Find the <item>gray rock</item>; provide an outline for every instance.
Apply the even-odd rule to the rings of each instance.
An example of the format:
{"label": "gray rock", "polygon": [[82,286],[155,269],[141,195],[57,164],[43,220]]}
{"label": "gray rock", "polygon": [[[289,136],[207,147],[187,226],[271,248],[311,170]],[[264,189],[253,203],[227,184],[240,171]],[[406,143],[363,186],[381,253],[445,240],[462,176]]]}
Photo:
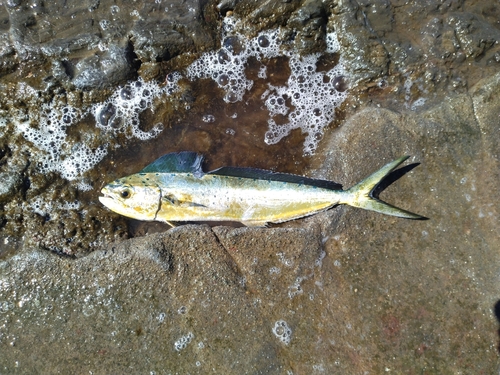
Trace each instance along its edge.
{"label": "gray rock", "polygon": [[18,157],[13,158],[8,147],[0,145],[0,203],[5,203],[14,194],[20,189],[23,181],[23,174],[27,167],[27,161],[25,157],[16,155]]}
{"label": "gray rock", "polygon": [[[19,0],[7,3],[5,7],[1,7],[0,19],[4,19],[9,24],[8,33],[2,34],[0,28],[0,56],[5,56],[0,65],[0,73],[8,73],[21,62],[34,70],[35,65],[42,79],[51,73],[47,69],[47,62],[64,61],[68,71],[75,70],[75,84],[79,89],[93,87],[97,83],[97,88],[108,87],[121,83],[135,73],[139,65],[131,63],[129,54],[134,53],[144,62],[167,60],[183,52],[203,50],[213,45],[213,38],[202,17],[203,8],[206,4],[197,0],[183,1],[171,1],[166,4],[150,1],[139,3],[123,3],[118,6],[112,1],[99,1],[78,3],[70,2],[33,2]],[[127,45],[129,39],[134,45]]]}
{"label": "gray rock", "polygon": [[80,60],[73,69],[69,68],[73,72],[74,76],[72,83],[79,89],[84,89],[101,88],[111,86],[116,82],[123,82],[128,79],[132,79],[136,71],[137,65],[129,45],[121,48],[117,46],[113,45],[101,55],[96,55]]}
{"label": "gray rock", "polygon": [[475,59],[484,54],[494,45],[496,44],[500,37],[500,31],[495,29],[491,30],[488,23],[479,19],[475,14],[467,13],[450,13],[447,18],[447,22],[453,29],[457,38],[461,48],[464,52],[467,58],[471,58]]}
{"label": "gray rock", "polygon": [[[285,365],[277,354],[287,346],[272,331],[276,321],[285,319],[296,333],[309,330],[304,320],[290,310],[295,300],[289,297],[288,285],[294,286],[295,279],[305,277],[316,268],[313,258],[315,246],[307,243],[311,231],[278,229],[270,232],[256,242],[254,236],[221,228],[215,233],[203,226],[187,226],[165,233],[114,245],[77,261],[54,257],[45,252],[33,251],[16,256],[0,264],[1,282],[0,312],[2,321],[0,345],[8,349],[0,360],[1,371],[10,372],[21,365],[23,372],[38,371],[89,371],[103,373],[130,371],[140,373],[146,371],[163,372],[276,373]],[[45,345],[39,346],[41,351],[33,357],[32,339],[46,336]],[[269,288],[278,293],[284,304],[270,308],[277,301],[269,298]],[[63,353],[72,352],[71,359],[64,354],[55,359],[51,353]],[[258,279],[246,273],[262,269]],[[118,361],[116,355],[129,351],[127,356]],[[277,275],[269,271],[273,266],[281,268]],[[220,243],[227,243],[237,248],[225,249]],[[244,253],[247,246],[252,246],[256,252]],[[28,274],[31,281],[27,284],[20,284]],[[237,253],[241,266],[231,256]],[[278,245],[287,244],[286,251]],[[259,249],[267,253],[263,258]]]}
{"label": "gray rock", "polygon": [[[327,159],[315,176],[334,179],[348,187],[400,154],[410,154],[419,167],[403,169],[407,173],[382,193],[381,199],[430,217],[428,221],[409,221],[352,208],[337,208],[276,228],[230,228],[187,225],[161,233],[112,244],[79,260],[61,258],[44,251],[27,250],[0,262],[0,365],[3,372],[31,373],[35,371],[85,372],[228,373],[270,374],[323,372],[330,373],[386,372],[403,373],[409,369],[447,374],[459,369],[473,373],[493,373],[499,367],[496,349],[499,339],[493,309],[499,298],[496,279],[500,263],[498,227],[499,141],[490,135],[498,133],[500,74],[478,84],[469,95],[454,96],[427,111],[398,113],[380,108],[364,108],[327,140]],[[43,336],[44,344],[35,346]]]}
{"label": "gray rock", "polygon": [[336,10],[337,14],[330,19],[330,27],[336,31],[342,48],[342,55],[354,86],[361,81],[366,81],[378,77],[386,75],[389,63],[389,57],[381,39],[373,37],[374,31],[367,27],[362,14],[358,14],[358,7],[349,1],[341,1],[339,6]]}

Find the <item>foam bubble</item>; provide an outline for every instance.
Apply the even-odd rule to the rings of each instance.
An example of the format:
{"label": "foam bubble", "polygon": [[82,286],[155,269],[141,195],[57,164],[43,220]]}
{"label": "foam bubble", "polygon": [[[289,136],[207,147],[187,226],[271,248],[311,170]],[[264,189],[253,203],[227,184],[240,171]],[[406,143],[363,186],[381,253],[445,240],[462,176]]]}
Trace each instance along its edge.
{"label": "foam bubble", "polygon": [[216,122],[215,121],[215,117],[212,115],[203,115],[202,117],[202,121],[208,123]]}
{"label": "foam bubble", "polygon": [[60,209],[61,208],[65,210],[75,210],[80,209],[81,205],[82,204],[78,201],[75,201],[71,202],[65,202],[64,204],[60,205]]}
{"label": "foam bubble", "polygon": [[193,333],[191,332],[189,332],[189,333],[181,337],[174,343],[174,347],[176,351],[180,351],[186,348],[187,346],[191,341],[194,337]]}
{"label": "foam bubble", "polygon": [[[27,140],[36,146],[39,150],[43,151],[38,164],[39,172],[45,174],[51,172],[58,172],[65,178],[69,180],[73,180],[91,168],[101,160],[107,153],[105,147],[100,147],[95,150],[90,149],[88,146],[82,143],[77,143],[70,148],[67,142],[67,128],[75,124],[83,116],[81,111],[69,105],[63,106],[54,105],[52,104],[42,104],[39,112],[30,114],[34,118],[21,121],[16,118],[13,121],[17,129],[23,136]],[[37,128],[31,126],[32,120],[39,123]]]}
{"label": "foam bubble", "polygon": [[[325,72],[318,72],[315,68],[320,55],[314,54],[304,57],[294,56],[290,57],[289,64],[291,73],[286,86],[275,87],[271,85],[264,102],[272,118],[268,119],[269,129],[265,136],[265,142],[273,145],[289,134],[291,130],[300,128],[306,135],[304,146],[304,155],[313,155],[323,134],[323,130],[334,118],[335,110],[345,99],[347,95],[344,84],[345,68],[340,64]],[[286,115],[290,122],[283,124],[277,124],[273,118],[276,114]],[[293,112],[285,104],[288,99],[294,108]]]}
{"label": "foam bubble", "polygon": [[[178,72],[168,74],[166,85],[162,87],[154,82],[145,82],[141,79],[120,87],[104,102],[95,104],[88,109],[79,109],[63,103],[60,97],[55,97],[53,102],[38,104],[37,111],[30,111],[26,113],[19,113],[10,120],[17,131],[39,151],[38,156],[35,150],[32,154],[38,157],[37,167],[40,173],[59,172],[64,179],[74,180],[79,178],[103,159],[107,152],[108,144],[103,141],[118,133],[126,133],[128,137],[134,137],[142,140],[146,140],[156,137],[163,129],[163,124],[157,124],[150,130],[146,132],[140,129],[139,114],[145,110],[152,107],[154,99],[162,95],[170,95],[178,89],[178,82],[181,76]],[[94,135],[89,133],[85,138],[85,142],[70,142],[67,138],[68,128],[78,123],[89,114],[93,114],[98,128],[105,130],[105,134]],[[38,91],[25,84],[19,84],[17,96],[36,102],[39,96]],[[81,183],[77,187],[84,192],[93,188],[89,184]],[[7,119],[0,118],[0,128],[7,126]],[[92,143],[97,144],[94,148],[89,147]]]}
{"label": "foam bubble", "polygon": [[51,214],[55,208],[65,210],[77,210],[81,208],[81,203],[78,201],[69,202],[61,203],[56,203],[54,204],[40,196],[35,198],[30,202],[28,206],[31,210],[33,212],[41,216],[47,216]]}
{"label": "foam bubble", "polygon": [[45,216],[49,214],[52,211],[53,207],[51,203],[49,202],[44,201],[41,197],[36,197],[30,202],[29,206],[33,212],[41,216]]}
{"label": "foam bubble", "polygon": [[303,293],[304,292],[302,287],[301,284],[306,278],[307,277],[297,277],[294,283],[288,287],[288,294],[290,299],[291,299]]}
{"label": "foam bubble", "polygon": [[[267,69],[264,60],[280,56],[289,58],[291,74],[285,86],[276,87],[271,85],[261,97],[270,115],[268,122],[269,128],[264,140],[268,144],[275,144],[289,134],[291,130],[300,128],[306,135],[304,146],[304,155],[313,155],[323,134],[323,130],[334,118],[334,111],[347,97],[346,73],[341,58],[339,64],[326,72],[318,72],[316,67],[320,54],[313,54],[300,57],[297,51],[283,48],[278,29],[263,31],[253,38],[249,39],[237,31],[241,26],[239,21],[233,17],[225,17],[223,24],[222,47],[217,51],[212,51],[204,54],[187,68],[187,77],[192,80],[202,78],[213,79],[224,92],[224,100],[229,103],[234,103],[242,100],[245,93],[251,89],[254,82],[246,77],[245,71],[248,58],[253,57],[262,63],[257,76],[261,79],[267,78]],[[335,32],[331,32],[326,35],[327,53],[336,53],[341,49]],[[286,116],[289,122],[278,125],[274,119],[277,115]]]}
{"label": "foam bubble", "polygon": [[273,328],[272,329],[273,334],[282,342],[286,345],[289,345],[290,341],[291,341],[292,331],[286,321],[282,320],[277,320],[279,321],[276,321]]}
{"label": "foam bubble", "polygon": [[[204,54],[187,68],[187,77],[192,80],[202,78],[212,78],[225,92],[224,100],[229,103],[234,103],[242,100],[245,92],[251,89],[254,81],[247,79],[245,73],[246,64],[249,57],[254,57],[258,59],[275,57],[279,55],[280,47],[277,30],[273,30],[260,33],[257,37],[249,40],[241,34],[235,31],[239,21],[232,17],[225,17],[223,25],[222,46],[218,51],[212,51]],[[265,68],[261,67],[258,77],[265,77]]]}
{"label": "foam bubble", "polygon": [[326,34],[326,52],[329,53],[337,53],[340,49],[340,44],[338,40],[337,35],[335,32],[330,32]]}
{"label": "foam bubble", "polygon": [[76,184],[78,190],[83,191],[89,191],[93,189],[92,185],[86,182],[82,181],[81,181]]}
{"label": "foam bubble", "polygon": [[139,115],[147,109],[152,107],[153,100],[165,94],[170,95],[178,89],[177,83],[181,76],[178,72],[168,74],[167,83],[163,88],[155,82],[146,82],[140,78],[137,80],[117,89],[105,102],[94,105],[91,109],[91,113],[93,114],[96,121],[96,125],[101,129],[115,134],[122,133],[126,133],[128,137],[134,137],[144,141],[157,137],[163,129],[163,124],[155,124],[152,129],[146,132],[140,129],[140,124]]}

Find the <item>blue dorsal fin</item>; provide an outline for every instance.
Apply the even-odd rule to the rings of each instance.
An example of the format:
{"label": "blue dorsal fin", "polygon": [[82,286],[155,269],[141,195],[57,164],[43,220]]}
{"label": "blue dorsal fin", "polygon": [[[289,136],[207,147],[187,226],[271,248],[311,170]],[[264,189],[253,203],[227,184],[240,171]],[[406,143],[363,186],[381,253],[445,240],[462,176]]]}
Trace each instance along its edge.
{"label": "blue dorsal fin", "polygon": [[227,167],[222,167],[207,173],[208,174],[226,176],[245,178],[269,181],[275,181],[293,183],[313,186],[333,190],[342,190],[342,185],[331,181],[308,178],[306,177],[292,174],[280,173],[253,168]]}
{"label": "blue dorsal fin", "polygon": [[195,175],[201,176],[203,173],[201,166],[203,160],[203,156],[199,155],[195,152],[183,151],[184,152],[171,153],[164,155],[153,162],[138,173],[171,173],[175,172],[180,173],[192,173]]}

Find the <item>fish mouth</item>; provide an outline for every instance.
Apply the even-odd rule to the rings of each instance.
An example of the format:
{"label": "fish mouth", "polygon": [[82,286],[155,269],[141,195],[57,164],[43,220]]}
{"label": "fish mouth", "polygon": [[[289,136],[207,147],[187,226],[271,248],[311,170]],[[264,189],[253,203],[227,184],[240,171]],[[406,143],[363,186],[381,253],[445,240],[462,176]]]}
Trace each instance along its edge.
{"label": "fish mouth", "polygon": [[115,206],[115,200],[110,194],[106,188],[104,188],[101,190],[101,194],[103,194],[103,196],[99,196],[98,198],[101,203],[105,206],[109,208],[111,208],[114,204]]}
{"label": "fish mouth", "polygon": [[103,195],[105,196],[99,196],[98,198],[99,200],[104,206],[109,207],[114,201],[115,200],[111,197],[107,195]]}

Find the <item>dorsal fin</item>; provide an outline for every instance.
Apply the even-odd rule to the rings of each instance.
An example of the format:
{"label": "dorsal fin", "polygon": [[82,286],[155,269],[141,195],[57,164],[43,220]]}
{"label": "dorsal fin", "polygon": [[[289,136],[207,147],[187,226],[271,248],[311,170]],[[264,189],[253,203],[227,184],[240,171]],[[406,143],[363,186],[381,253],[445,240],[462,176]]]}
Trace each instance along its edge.
{"label": "dorsal fin", "polygon": [[333,190],[342,190],[342,185],[331,181],[308,178],[306,177],[292,174],[280,173],[253,168],[227,167],[222,167],[215,170],[208,172],[208,174],[237,177],[255,179],[269,181],[276,181],[293,183],[313,186]]}
{"label": "dorsal fin", "polygon": [[195,152],[183,151],[184,152],[171,153],[164,155],[153,162],[138,173],[166,173],[170,172],[185,173],[192,173],[201,176],[203,173],[201,166],[203,160],[203,156],[199,155]]}

